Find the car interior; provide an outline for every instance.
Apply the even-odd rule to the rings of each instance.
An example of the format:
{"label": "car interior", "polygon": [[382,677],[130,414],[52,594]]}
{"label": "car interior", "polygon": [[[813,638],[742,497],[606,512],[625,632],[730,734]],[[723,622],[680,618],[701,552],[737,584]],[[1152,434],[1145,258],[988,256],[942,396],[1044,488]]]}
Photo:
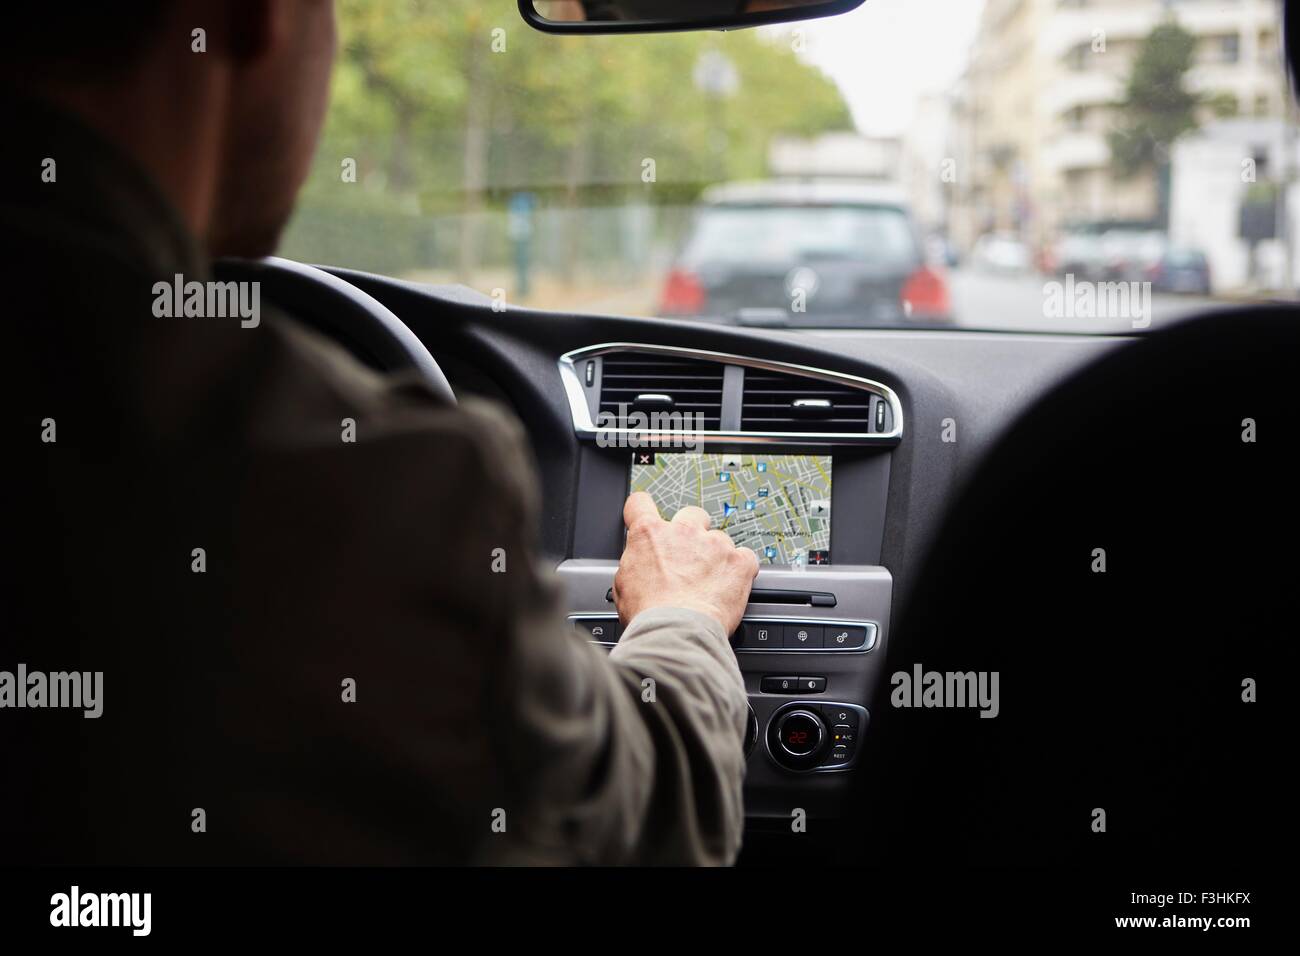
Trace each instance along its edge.
{"label": "car interior", "polygon": [[[590,641],[609,647],[620,635],[611,589],[623,542],[621,507],[628,490],[706,473],[743,487],[736,509],[754,508],[754,495],[794,498],[821,531],[796,553],[767,552],[733,645],[749,697],[744,864],[886,860],[913,849],[972,864],[1249,860],[1270,854],[1262,807],[1269,785],[1238,788],[1239,773],[1267,775],[1274,764],[1260,735],[1267,712],[1241,708],[1240,681],[1264,670],[1282,641],[1283,576],[1295,523],[1293,472],[1283,466],[1300,340],[1292,306],[1237,303],[1148,331],[1085,333],[936,325],[812,328],[525,307],[461,285],[424,283],[326,263],[223,261],[222,278],[261,280],[265,296],[382,372],[412,371],[448,402],[473,394],[503,402],[525,426],[544,502],[538,546],[565,586],[568,617]],[[842,13],[858,3],[658,4],[524,3],[521,11],[533,28],[578,34],[736,27]],[[897,676],[916,668],[1001,674],[1000,719],[900,705]],[[1086,823],[1094,807],[1108,807],[1118,830],[1104,847]],[[1243,420],[1259,421],[1260,443],[1242,444]],[[807,832],[790,832],[792,810],[806,814]],[[1096,548],[1106,549],[1107,575],[1095,575]]]}
{"label": "car interior", "polygon": [[[11,597],[0,609],[12,662],[0,669],[5,838],[0,840],[0,933],[86,931],[275,937],[459,933],[490,911],[485,938],[546,927],[581,906],[583,943],[614,913],[619,941],[725,920],[771,900],[775,929],[802,935],[820,906],[846,928],[845,896],[874,942],[892,922],[916,946],[944,929],[990,940],[1044,926],[1057,935],[1133,927],[1250,928],[1269,876],[1294,867],[1290,670],[1297,560],[1296,388],[1300,382],[1300,4],[1265,0],[348,0],[239,5],[199,0],[140,22],[142,67],[117,89],[109,61],[62,89],[64,22],[38,15],[45,88],[13,96],[15,190],[4,207],[19,359],[8,422],[31,467],[11,468]],[[263,90],[311,65],[318,76],[272,114],[258,96],[227,95],[215,120],[156,78],[191,77],[198,92]],[[223,236],[223,191],[251,170],[270,173],[246,194],[296,200]],[[200,65],[166,38],[194,10],[235,23]],[[172,122],[139,110],[140,151],[94,105],[135,101],[143,88]],[[98,46],[112,10],[81,26],[81,49]],[[275,35],[290,10],[315,44]],[[321,119],[293,127],[311,88]]]}

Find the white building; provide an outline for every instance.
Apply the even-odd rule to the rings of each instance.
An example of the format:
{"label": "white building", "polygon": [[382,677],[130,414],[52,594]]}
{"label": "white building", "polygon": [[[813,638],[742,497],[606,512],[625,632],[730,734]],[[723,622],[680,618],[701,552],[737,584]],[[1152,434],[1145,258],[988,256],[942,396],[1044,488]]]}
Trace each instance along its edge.
{"label": "white building", "polygon": [[1128,78],[1144,39],[1169,16],[1196,39],[1196,59],[1185,80],[1189,90],[1204,95],[1201,123],[1214,121],[1216,108],[1240,117],[1282,118],[1289,103],[1281,41],[1282,0],[987,0],[955,116],[955,140],[966,152],[958,161],[970,173],[954,192],[951,216],[961,232],[1010,231],[1036,246],[1053,240],[1067,224],[1111,220],[1152,221],[1159,211],[1155,172],[1121,180],[1112,171],[1109,134],[1117,127]]}
{"label": "white building", "polygon": [[1285,110],[1279,0],[1049,0],[1057,9],[1045,19],[1040,41],[1046,60],[1056,65],[1039,95],[1048,124],[1039,168],[1041,193],[1064,220],[1151,219],[1155,212],[1155,183],[1150,177],[1124,182],[1111,175],[1108,139],[1132,64],[1145,37],[1166,17],[1173,15],[1181,27],[1197,39],[1196,60],[1185,81],[1189,91],[1231,103],[1238,117],[1281,117]]}
{"label": "white building", "polygon": [[769,146],[769,171],[772,176],[786,178],[835,178],[897,180],[902,146],[899,139],[891,137],[873,137],[850,132],[826,133],[814,138],[776,137]]}
{"label": "white building", "polygon": [[[1300,168],[1300,146],[1293,130],[1280,120],[1234,119],[1214,122],[1175,144],[1172,155],[1172,179],[1169,238],[1175,244],[1201,250],[1208,258],[1214,292],[1286,289],[1287,262],[1291,259],[1292,287],[1300,278],[1291,243],[1285,236],[1285,222],[1300,223],[1300,190],[1293,181],[1294,171]],[[1288,216],[1277,215],[1279,238],[1260,242],[1252,275],[1250,244],[1239,236],[1241,208],[1253,183],[1290,182],[1287,199]],[[1289,158],[1286,143],[1291,142]]]}
{"label": "white building", "polygon": [[900,180],[907,194],[914,217],[924,231],[946,231],[949,227],[947,208],[950,189],[956,178],[955,165],[948,176],[945,164],[953,155],[951,94],[934,92],[919,96],[912,120],[902,140]]}

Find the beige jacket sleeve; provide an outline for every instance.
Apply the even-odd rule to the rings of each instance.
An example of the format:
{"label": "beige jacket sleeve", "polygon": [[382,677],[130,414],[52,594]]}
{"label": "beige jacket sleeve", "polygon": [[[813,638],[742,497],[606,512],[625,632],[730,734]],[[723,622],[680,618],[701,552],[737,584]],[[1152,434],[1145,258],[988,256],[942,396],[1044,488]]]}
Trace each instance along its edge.
{"label": "beige jacket sleeve", "polygon": [[[523,509],[512,527],[521,536],[506,549],[523,558],[505,574],[507,594],[502,595],[506,707],[503,735],[512,742],[508,760],[513,808],[506,831],[485,843],[484,859],[491,862],[572,863],[731,864],[739,851],[742,829],[743,742],[747,705],[742,676],[721,624],[697,611],[667,607],[647,609],[628,625],[619,644],[610,653],[589,644],[565,620],[554,575],[541,569],[524,539],[535,521],[533,480],[529,468],[518,468],[527,485],[498,491]],[[513,422],[502,419],[479,433],[500,446],[492,454],[514,462],[522,455],[522,438]]]}

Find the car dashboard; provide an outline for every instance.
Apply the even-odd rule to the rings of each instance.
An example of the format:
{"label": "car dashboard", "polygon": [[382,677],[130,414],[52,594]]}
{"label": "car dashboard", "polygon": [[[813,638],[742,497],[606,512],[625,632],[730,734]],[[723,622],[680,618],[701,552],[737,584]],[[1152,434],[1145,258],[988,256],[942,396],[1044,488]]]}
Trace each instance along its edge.
{"label": "car dashboard", "polygon": [[749,697],[746,804],[750,819],[787,820],[795,807],[814,818],[838,818],[848,775],[858,765],[859,743],[869,724],[889,630],[893,581],[880,559],[889,476],[889,452],[904,436],[903,408],[896,394],[883,383],[841,372],[681,346],[623,342],[600,344],[563,354],[557,364],[579,442],[578,499],[572,556],[559,563],[572,621],[592,640],[610,647],[620,638],[611,585],[622,548],[622,504],[630,490],[649,490],[667,517],[686,504],[704,508],[718,527],[759,554],[760,566],[743,622],[731,638]]}
{"label": "car dashboard", "polygon": [[[638,482],[637,469],[656,469],[668,489],[710,509],[716,524],[768,518],[765,533],[732,535],[759,552],[760,567],[742,625],[731,638],[750,701],[745,798],[748,826],[757,833],[790,831],[792,816],[837,825],[854,824],[853,785],[872,771],[864,752],[874,712],[888,704],[885,662],[895,618],[920,568],[927,543],[966,476],[1021,411],[1071,373],[1130,340],[1124,337],[914,330],[804,331],[724,327],[706,323],[502,309],[486,297],[460,287],[429,287],[353,272],[339,272],[396,312],[429,347],[459,394],[480,394],[508,404],[523,424],[535,457],[543,504],[539,546],[562,581],[569,618],[585,639],[610,648],[621,634],[611,588],[623,544],[622,503]],[[809,469],[801,482],[765,481],[761,466],[802,460]],[[825,481],[815,478],[810,461],[824,465]],[[705,485],[733,484],[720,496]],[[696,488],[684,486],[693,468]]]}

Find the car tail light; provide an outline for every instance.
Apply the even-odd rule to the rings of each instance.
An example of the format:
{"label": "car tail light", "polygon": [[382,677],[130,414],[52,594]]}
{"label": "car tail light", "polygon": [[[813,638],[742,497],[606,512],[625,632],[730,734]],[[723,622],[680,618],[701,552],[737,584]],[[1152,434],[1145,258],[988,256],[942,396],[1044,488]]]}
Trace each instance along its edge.
{"label": "car tail light", "polygon": [[906,313],[912,315],[937,316],[948,317],[950,310],[950,300],[947,285],[942,275],[933,269],[924,266],[911,274],[904,283],[901,290],[900,298]]}
{"label": "car tail light", "polygon": [[704,308],[707,297],[704,287],[693,273],[682,269],[673,269],[668,275],[661,298],[660,311],[665,314],[692,315],[700,313]]}

